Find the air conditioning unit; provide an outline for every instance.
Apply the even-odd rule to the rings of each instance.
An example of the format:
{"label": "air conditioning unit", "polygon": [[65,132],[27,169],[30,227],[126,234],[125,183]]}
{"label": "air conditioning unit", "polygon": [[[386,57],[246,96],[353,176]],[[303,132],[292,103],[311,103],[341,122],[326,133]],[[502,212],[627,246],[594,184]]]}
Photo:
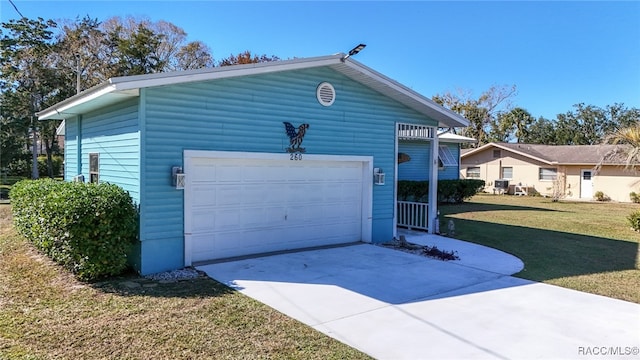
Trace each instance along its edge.
{"label": "air conditioning unit", "polygon": [[74,176],[72,181],[75,182],[83,182],[83,183],[85,182],[84,175],[80,174],[75,176]]}
{"label": "air conditioning unit", "polygon": [[503,179],[499,179],[494,181],[494,187],[498,189],[505,189],[505,190],[509,188],[509,180]]}

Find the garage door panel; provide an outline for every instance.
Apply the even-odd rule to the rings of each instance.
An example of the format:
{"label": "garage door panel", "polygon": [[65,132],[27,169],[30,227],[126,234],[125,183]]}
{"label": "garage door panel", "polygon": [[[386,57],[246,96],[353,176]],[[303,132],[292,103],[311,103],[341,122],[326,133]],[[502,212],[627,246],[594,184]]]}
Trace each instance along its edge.
{"label": "garage door panel", "polygon": [[212,211],[209,209],[201,209],[199,210],[194,210],[192,213],[192,232],[197,233],[208,232],[212,232],[214,228],[214,220]]}
{"label": "garage door panel", "polygon": [[233,164],[222,164],[217,167],[216,177],[212,179],[216,182],[221,183],[236,183],[238,180],[238,174],[239,170],[238,167]]}
{"label": "garage door panel", "polygon": [[216,175],[216,166],[211,163],[199,163],[195,168],[194,166],[194,171],[190,172],[190,176],[193,182],[210,181],[211,179],[215,179]]}
{"label": "garage door panel", "polygon": [[193,202],[193,206],[205,206],[216,203],[216,192],[211,190],[211,185],[195,185],[192,189],[192,193],[194,197]]}
{"label": "garage door panel", "polygon": [[191,160],[188,171],[186,191],[190,191],[189,211],[184,211],[191,216],[191,244],[191,261],[200,261],[267,252],[332,244],[337,244],[362,240],[362,213],[363,161],[304,161],[216,158]]}

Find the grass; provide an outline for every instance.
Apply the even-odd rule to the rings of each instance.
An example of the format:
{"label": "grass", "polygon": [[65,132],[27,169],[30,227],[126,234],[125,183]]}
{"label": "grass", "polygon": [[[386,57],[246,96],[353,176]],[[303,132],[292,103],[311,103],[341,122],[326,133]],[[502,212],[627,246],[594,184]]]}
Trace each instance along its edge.
{"label": "grass", "polygon": [[32,246],[15,233],[10,223],[10,206],[0,204],[0,359],[194,359],[201,358],[234,359],[240,358],[255,359],[266,358],[301,359],[369,359],[366,355],[337,341],[262,304],[206,277],[174,283],[160,283],[129,275],[94,284],[81,283],[34,250]]}
{"label": "grass", "polygon": [[526,268],[515,276],[632,302],[640,303],[640,289],[639,250],[640,234],[631,230],[626,220],[626,216],[640,207],[636,204],[589,202],[553,202],[549,199],[536,197],[496,196],[483,194],[476,196],[464,204],[440,206],[443,219],[441,229],[446,229],[447,219],[455,219],[456,238],[496,248],[514,255],[523,260]]}

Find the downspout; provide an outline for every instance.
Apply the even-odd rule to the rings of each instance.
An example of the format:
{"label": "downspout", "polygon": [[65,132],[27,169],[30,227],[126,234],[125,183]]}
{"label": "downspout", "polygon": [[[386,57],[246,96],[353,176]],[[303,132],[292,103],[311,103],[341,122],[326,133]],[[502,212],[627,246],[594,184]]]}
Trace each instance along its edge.
{"label": "downspout", "polygon": [[432,127],[432,135],[430,157],[431,167],[430,171],[429,192],[428,215],[428,221],[433,224],[428,227],[428,232],[432,234],[436,233],[436,228],[437,226],[435,222],[437,217],[437,200],[438,170],[438,150],[439,146],[437,132],[437,127]]}
{"label": "downspout", "polygon": [[73,176],[82,174],[82,119],[82,115],[77,115],[76,128],[77,126],[76,137],[77,150],[76,155],[77,165],[76,172]]}

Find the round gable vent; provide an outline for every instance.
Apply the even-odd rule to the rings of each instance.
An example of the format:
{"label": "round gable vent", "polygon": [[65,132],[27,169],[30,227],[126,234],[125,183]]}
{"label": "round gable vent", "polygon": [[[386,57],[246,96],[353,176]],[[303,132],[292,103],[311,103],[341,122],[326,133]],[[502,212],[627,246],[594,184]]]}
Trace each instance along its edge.
{"label": "round gable vent", "polygon": [[336,94],[334,88],[329,82],[324,82],[318,85],[316,93],[317,99],[321,105],[326,106],[330,106],[334,103]]}

